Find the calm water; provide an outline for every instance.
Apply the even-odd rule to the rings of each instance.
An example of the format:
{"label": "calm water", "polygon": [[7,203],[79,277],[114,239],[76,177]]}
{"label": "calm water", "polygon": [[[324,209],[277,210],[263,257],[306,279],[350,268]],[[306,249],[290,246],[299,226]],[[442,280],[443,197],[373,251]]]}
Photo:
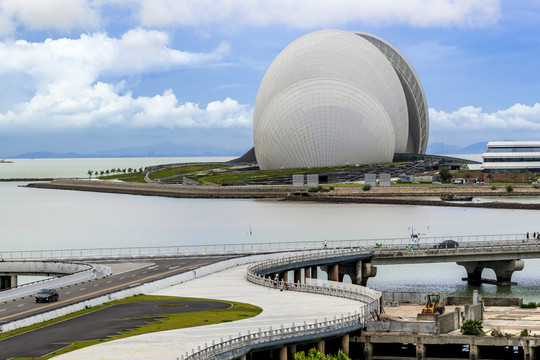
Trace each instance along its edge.
{"label": "calm water", "polygon": [[[445,208],[441,207],[346,204],[327,204],[250,200],[179,199],[41,189],[19,187],[20,183],[0,182],[0,243],[3,251],[24,250],[173,245],[291,241],[349,240],[354,239],[408,237],[411,225],[428,236],[518,233],[540,231],[540,212],[523,210]],[[379,266],[377,277],[369,280],[368,285],[378,289],[397,289],[405,291],[439,291],[462,295],[472,293],[473,288],[460,281],[466,272],[454,263],[443,264]],[[31,177],[86,177],[88,169],[99,170],[115,167],[142,167],[155,164],[200,160],[196,159],[153,159],[15,160],[14,164],[0,164],[0,178]],[[483,295],[524,297],[525,301],[540,301],[540,260],[526,260],[525,270],[515,273],[513,279],[520,284],[512,287],[480,286]],[[484,277],[495,278],[492,270],[485,270]]]}

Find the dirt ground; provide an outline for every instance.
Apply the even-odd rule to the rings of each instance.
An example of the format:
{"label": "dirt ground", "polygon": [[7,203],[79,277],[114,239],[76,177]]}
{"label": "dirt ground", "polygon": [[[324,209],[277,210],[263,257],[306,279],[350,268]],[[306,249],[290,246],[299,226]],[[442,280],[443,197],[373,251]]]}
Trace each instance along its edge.
{"label": "dirt ground", "polygon": [[[518,335],[524,328],[536,335],[540,335],[540,309],[523,309],[516,306],[510,307],[500,307],[490,306],[485,307],[483,325],[484,331],[488,331],[494,329],[500,330],[503,334]],[[404,321],[416,321],[416,315],[422,311],[424,305],[416,304],[403,304],[396,307],[384,307],[385,314],[391,317],[399,317]],[[456,306],[446,306],[446,312],[454,311],[457,306],[464,310],[464,305]],[[453,333],[459,334],[459,329]]]}

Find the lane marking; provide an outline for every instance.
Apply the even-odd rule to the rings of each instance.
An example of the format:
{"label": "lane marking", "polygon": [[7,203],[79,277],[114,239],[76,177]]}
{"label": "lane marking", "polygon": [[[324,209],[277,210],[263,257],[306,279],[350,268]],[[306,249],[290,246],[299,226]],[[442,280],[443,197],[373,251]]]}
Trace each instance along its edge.
{"label": "lane marking", "polygon": [[213,262],[204,262],[206,263],[201,263],[194,266],[193,265],[180,268],[153,275],[148,276],[144,278],[113,286],[108,288],[104,288],[85,295],[80,295],[70,299],[60,301],[35,309],[36,308],[27,310],[0,318],[0,322],[2,320],[8,319],[30,313],[40,311],[47,308],[60,304],[66,304],[70,302],[88,297],[101,293],[123,287],[126,287],[138,282],[143,282],[143,283],[147,280],[155,278],[183,270],[200,266],[211,264]]}

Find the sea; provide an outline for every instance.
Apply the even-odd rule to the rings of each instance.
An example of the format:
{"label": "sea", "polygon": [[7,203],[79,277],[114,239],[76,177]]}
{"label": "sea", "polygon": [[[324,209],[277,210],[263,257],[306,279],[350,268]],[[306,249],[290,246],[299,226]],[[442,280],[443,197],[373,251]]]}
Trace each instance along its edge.
{"label": "sea", "polygon": [[[426,236],[454,237],[472,235],[513,234],[540,231],[540,212],[535,210],[490,209],[367,204],[335,204],[304,202],[288,202],[271,200],[185,199],[30,188],[24,182],[0,181],[0,252],[15,251],[164,246],[176,246],[308,241],[316,243],[369,239],[405,238],[409,236],[412,228]],[[518,285],[500,286],[487,284],[472,286],[461,280],[466,276],[465,269],[453,263],[378,266],[377,276],[368,280],[368,286],[379,290],[439,292],[457,296],[469,296],[476,288],[483,296],[520,297],[526,302],[540,302],[540,259],[525,260],[525,269],[514,273],[513,279]],[[229,160],[231,158],[122,158],[86,159],[15,159],[10,163],[0,163],[0,179],[27,178],[88,178],[88,171],[98,171],[116,168],[137,168],[160,164]],[[482,277],[495,279],[493,270],[485,269]]]}

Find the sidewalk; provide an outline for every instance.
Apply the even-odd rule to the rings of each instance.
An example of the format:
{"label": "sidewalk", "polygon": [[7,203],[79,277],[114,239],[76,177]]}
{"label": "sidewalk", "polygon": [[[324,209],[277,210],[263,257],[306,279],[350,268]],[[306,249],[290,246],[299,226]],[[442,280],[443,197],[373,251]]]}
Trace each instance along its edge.
{"label": "sidewalk", "polygon": [[249,303],[263,308],[263,312],[255,317],[235,322],[147,334],[109,342],[86,348],[53,358],[56,359],[101,359],[105,360],[136,359],[174,360],[206,343],[210,345],[212,341],[219,342],[222,337],[225,341],[229,336],[236,337],[240,333],[245,334],[249,331],[253,333],[270,328],[280,328],[282,324],[286,327],[316,320],[330,319],[360,310],[361,303],[351,300],[336,297],[265,288],[246,281],[247,265],[233,268],[155,292],[151,295],[163,295],[208,298]]}

